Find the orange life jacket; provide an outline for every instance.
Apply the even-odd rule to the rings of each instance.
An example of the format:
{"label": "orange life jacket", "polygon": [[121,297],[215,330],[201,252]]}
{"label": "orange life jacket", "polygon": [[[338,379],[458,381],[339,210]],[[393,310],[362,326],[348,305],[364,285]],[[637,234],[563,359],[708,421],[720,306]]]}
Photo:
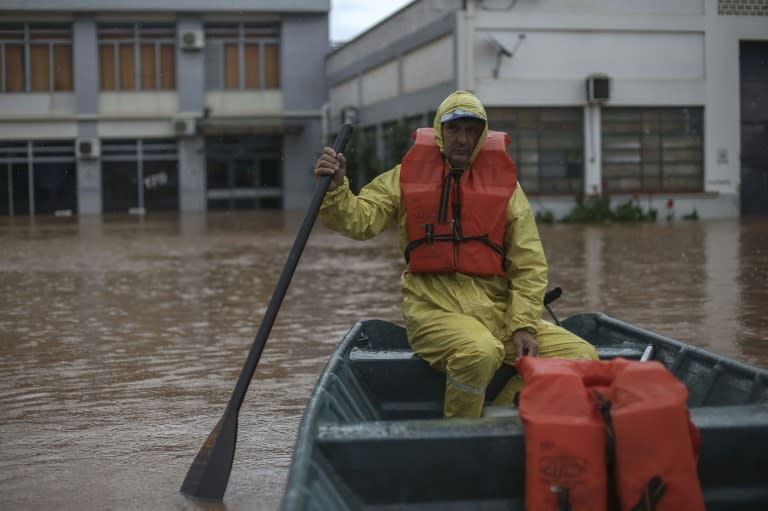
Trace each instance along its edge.
{"label": "orange life jacket", "polygon": [[462,171],[452,171],[444,162],[431,128],[420,128],[414,133],[415,143],[402,160],[400,184],[407,215],[408,245],[404,253],[411,272],[458,272],[476,275],[506,275],[504,240],[507,204],[517,185],[515,165],[505,150],[510,141],[506,133],[489,131],[484,144],[470,167]]}
{"label": "orange life jacket", "polygon": [[574,511],[676,511],[704,511],[705,507],[696,465],[700,446],[700,436],[686,408],[687,388],[658,362],[638,362],[616,359],[609,361],[550,359],[523,357],[516,363],[525,385],[520,397],[520,413],[525,429],[526,471],[526,511],[537,511],[567,509]]}

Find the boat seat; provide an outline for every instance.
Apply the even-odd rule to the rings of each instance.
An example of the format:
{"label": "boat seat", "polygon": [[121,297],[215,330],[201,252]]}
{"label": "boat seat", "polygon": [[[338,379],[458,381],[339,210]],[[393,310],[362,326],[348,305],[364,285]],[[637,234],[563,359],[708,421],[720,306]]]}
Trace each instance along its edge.
{"label": "boat seat", "polygon": [[519,417],[519,413],[518,409],[512,406],[508,405],[488,405],[484,407],[482,417],[486,418],[497,417]]}
{"label": "boat seat", "polygon": [[[522,509],[524,481],[524,446],[522,424],[518,421],[495,419],[454,419],[449,421],[435,420],[378,421],[361,424],[321,424],[317,430],[316,445],[322,456],[320,467],[331,477],[340,477],[345,483],[349,501],[356,501],[361,509],[407,509],[425,502],[439,503],[434,509],[478,509],[477,502],[483,502],[483,510]],[[468,452],[474,453],[472,457],[456,456]]]}
{"label": "boat seat", "polygon": [[[459,503],[483,503],[482,510],[522,509],[525,467],[524,429],[518,416],[512,419],[496,418],[437,420],[376,421],[355,424],[323,423],[318,426],[315,446],[320,454],[313,468],[323,472],[323,481],[339,477],[345,482],[345,496],[365,509],[422,509],[418,503],[439,502],[433,509],[463,509]],[[733,414],[733,407],[711,407],[691,410],[691,418],[702,434],[702,446],[699,463],[699,474],[708,511],[727,511],[733,509],[764,510],[768,504],[768,489],[764,478],[768,470],[767,459],[762,453],[768,442],[768,406],[757,405],[743,408],[739,414]],[[460,456],[456,453],[472,453],[472,456]]]}
{"label": "boat seat", "polygon": [[[445,376],[431,367],[410,349],[393,349],[382,351],[359,347],[351,350],[348,356],[349,365],[360,384],[373,398],[372,402],[379,403],[381,418],[390,419],[421,418],[441,417],[445,385]],[[497,372],[487,389],[486,397],[489,404],[501,390],[508,380],[517,373],[512,366],[504,364]],[[610,359],[620,357],[638,360],[642,354],[641,350],[629,348],[599,348],[598,352],[601,359]],[[498,414],[503,413],[499,410],[492,410],[488,413]]]}

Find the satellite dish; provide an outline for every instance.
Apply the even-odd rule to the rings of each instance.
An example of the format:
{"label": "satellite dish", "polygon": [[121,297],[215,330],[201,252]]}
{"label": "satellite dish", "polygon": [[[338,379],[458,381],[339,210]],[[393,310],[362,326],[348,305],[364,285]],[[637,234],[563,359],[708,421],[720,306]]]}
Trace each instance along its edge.
{"label": "satellite dish", "polygon": [[522,42],[526,37],[526,33],[519,33],[515,45],[511,49],[492,34],[487,35],[490,46],[496,51],[496,64],[493,73],[494,78],[498,78],[502,59],[501,57],[512,58],[515,54]]}
{"label": "satellite dish", "polygon": [[500,41],[492,35],[488,35],[489,41],[493,48],[501,55],[505,57],[513,57],[513,51],[509,49]]}

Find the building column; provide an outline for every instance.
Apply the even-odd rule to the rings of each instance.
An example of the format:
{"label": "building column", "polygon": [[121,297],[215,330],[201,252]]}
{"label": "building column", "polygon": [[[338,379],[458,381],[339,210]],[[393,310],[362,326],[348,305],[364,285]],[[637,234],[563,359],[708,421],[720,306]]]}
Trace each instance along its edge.
{"label": "building column", "polygon": [[[77,115],[85,115],[96,116],[99,111],[99,102],[98,43],[96,22],[92,17],[82,16],[75,19],[73,23],[73,40],[74,68],[75,107]],[[77,168],[77,206],[79,214],[102,214],[102,182],[100,157],[88,159],[78,158],[76,162]],[[93,139],[98,146],[98,120],[78,120],[78,139]]]}
{"label": "building column", "polygon": [[203,212],[207,210],[206,189],[206,168],[205,139],[201,136],[178,139],[179,190],[180,198],[179,207],[181,212]]}
{"label": "building column", "polygon": [[584,193],[588,195],[598,193],[603,193],[602,186],[601,149],[601,108],[599,104],[587,104],[584,108],[584,139],[585,155],[584,178]]}
{"label": "building column", "polygon": [[[202,135],[178,138],[179,192],[179,207],[181,212],[201,212],[207,210],[206,193],[206,165],[205,140]],[[204,49],[186,49],[177,44],[176,61],[177,90],[179,103],[179,117],[199,121],[204,117],[205,103],[205,82]],[[196,32],[203,33],[204,27],[201,19],[193,16],[181,16],[177,24],[178,37],[187,32]]]}

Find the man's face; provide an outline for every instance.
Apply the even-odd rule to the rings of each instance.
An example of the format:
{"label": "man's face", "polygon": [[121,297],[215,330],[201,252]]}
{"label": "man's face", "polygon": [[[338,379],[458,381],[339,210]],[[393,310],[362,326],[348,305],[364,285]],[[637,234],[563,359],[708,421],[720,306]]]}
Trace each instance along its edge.
{"label": "man's face", "polygon": [[482,133],[484,128],[484,121],[479,119],[465,118],[453,119],[442,124],[443,153],[450,164],[452,168],[465,168]]}

